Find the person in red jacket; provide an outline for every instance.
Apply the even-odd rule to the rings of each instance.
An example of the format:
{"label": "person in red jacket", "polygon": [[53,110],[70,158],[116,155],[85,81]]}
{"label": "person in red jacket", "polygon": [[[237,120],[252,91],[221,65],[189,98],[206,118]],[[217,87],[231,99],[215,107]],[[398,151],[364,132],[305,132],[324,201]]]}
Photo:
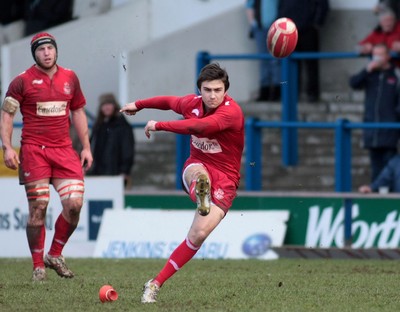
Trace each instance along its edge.
{"label": "person in red jacket", "polygon": [[394,12],[389,9],[379,12],[379,25],[370,33],[362,40],[358,43],[358,51],[362,54],[371,54],[372,50],[375,45],[383,43],[388,47],[391,52],[400,52],[400,21],[397,20]]}
{"label": "person in red jacket", "polygon": [[244,144],[244,116],[240,107],[227,93],[229,86],[229,80],[227,72],[215,63],[204,66],[198,77],[197,86],[201,95],[192,94],[181,97],[173,96],[160,96],[137,101],[124,106],[120,111],[132,116],[144,108],[151,109],[172,110],[183,116],[184,120],[162,121],[149,120],[145,127],[145,133],[149,138],[151,133],[157,131],[167,131],[175,133],[191,135],[190,154],[184,165],[182,179],[185,190],[193,202],[197,202],[197,211],[187,236],[183,242],[173,251],[164,267],[155,278],[148,281],[144,286],[142,303],[155,303],[161,286],[175,273],[194,256],[211,232],[215,229],[225,216],[231,206],[236,195],[236,191],[239,185],[241,160]]}

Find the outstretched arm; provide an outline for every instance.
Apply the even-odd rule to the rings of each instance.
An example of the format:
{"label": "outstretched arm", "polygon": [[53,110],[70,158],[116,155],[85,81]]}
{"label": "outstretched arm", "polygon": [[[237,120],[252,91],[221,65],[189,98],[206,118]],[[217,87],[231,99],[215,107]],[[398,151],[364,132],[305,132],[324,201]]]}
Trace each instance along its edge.
{"label": "outstretched arm", "polygon": [[148,109],[171,110],[181,115],[181,104],[180,97],[174,96],[157,96],[155,97],[139,100],[127,104],[121,108],[120,112],[124,113],[127,115],[134,115],[140,110],[145,108]]}
{"label": "outstretched arm", "polygon": [[218,123],[212,116],[200,119],[191,119],[168,121],[162,121],[158,122],[153,120],[148,121],[145,127],[145,133],[148,138],[150,138],[150,132],[157,131],[167,131],[179,134],[186,134],[201,135],[206,136],[216,132],[222,130]]}

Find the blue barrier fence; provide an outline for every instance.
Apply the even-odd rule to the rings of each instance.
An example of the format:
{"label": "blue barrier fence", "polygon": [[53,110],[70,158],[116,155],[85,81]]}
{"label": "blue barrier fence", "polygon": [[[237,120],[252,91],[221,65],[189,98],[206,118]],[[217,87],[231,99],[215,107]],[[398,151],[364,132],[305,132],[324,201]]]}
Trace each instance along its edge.
{"label": "blue barrier fence", "polygon": [[400,129],[400,123],[369,123],[351,122],[345,119],[339,119],[335,122],[280,122],[262,121],[252,118],[248,118],[245,125],[246,137],[246,159],[245,178],[246,190],[253,190],[257,191],[261,190],[262,174],[262,130],[266,128],[297,129],[302,128],[325,129],[333,129],[335,132],[335,192],[351,192],[352,187],[351,164],[352,152],[351,137],[353,129],[380,128],[395,128]]}

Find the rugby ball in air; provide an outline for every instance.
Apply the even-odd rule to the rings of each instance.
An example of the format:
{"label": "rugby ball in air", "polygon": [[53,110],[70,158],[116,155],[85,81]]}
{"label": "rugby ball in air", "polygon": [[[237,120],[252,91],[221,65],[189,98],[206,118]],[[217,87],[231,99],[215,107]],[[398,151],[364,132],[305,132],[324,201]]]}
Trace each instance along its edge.
{"label": "rugby ball in air", "polygon": [[277,58],[284,58],[290,55],[295,49],[297,44],[298,38],[298,33],[297,28],[294,22],[288,18],[284,17],[280,18],[273,22],[269,29],[266,40],[268,49],[271,55]]}

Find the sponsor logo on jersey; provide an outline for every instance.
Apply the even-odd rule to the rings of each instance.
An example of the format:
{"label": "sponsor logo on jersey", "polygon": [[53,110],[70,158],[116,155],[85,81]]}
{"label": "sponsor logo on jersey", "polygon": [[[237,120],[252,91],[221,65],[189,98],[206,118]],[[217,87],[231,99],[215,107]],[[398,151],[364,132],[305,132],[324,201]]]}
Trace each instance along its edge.
{"label": "sponsor logo on jersey", "polygon": [[67,102],[65,101],[51,101],[47,102],[37,102],[37,107],[36,111],[37,115],[42,116],[52,117],[55,116],[62,116],[66,115]]}
{"label": "sponsor logo on jersey", "polygon": [[24,172],[24,176],[27,177],[31,176],[30,175],[30,172]]}
{"label": "sponsor logo on jersey", "polygon": [[203,138],[199,138],[193,135],[192,136],[192,145],[196,148],[200,150],[204,153],[209,153],[211,154],[218,153],[222,152],[222,149],[218,141],[214,139]]}
{"label": "sponsor logo on jersey", "polygon": [[43,79],[34,79],[32,82],[33,86],[35,84],[39,84],[39,85],[43,83]]}
{"label": "sponsor logo on jersey", "polygon": [[225,104],[227,106],[231,105],[230,104],[230,101],[226,101]]}
{"label": "sponsor logo on jersey", "polygon": [[71,94],[71,88],[68,82],[66,82],[64,83],[64,87],[63,89],[65,94],[67,95]]}

